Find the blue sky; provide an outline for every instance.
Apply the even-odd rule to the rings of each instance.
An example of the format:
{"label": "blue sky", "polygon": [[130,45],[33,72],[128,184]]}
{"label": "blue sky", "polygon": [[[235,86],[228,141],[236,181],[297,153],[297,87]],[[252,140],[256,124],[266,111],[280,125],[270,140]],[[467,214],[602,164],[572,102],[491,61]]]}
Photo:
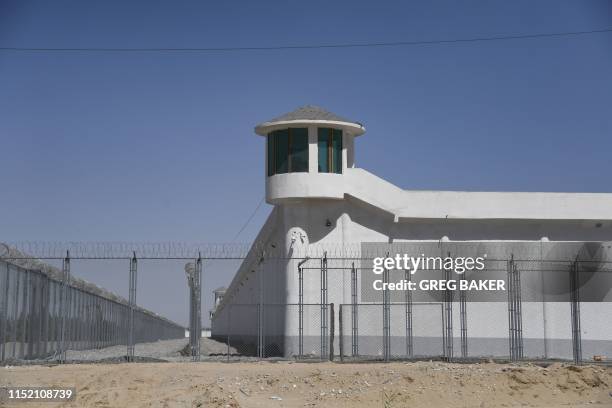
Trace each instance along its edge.
{"label": "blue sky", "polygon": [[[0,53],[0,173],[3,181],[0,196],[0,240],[100,241],[105,240],[230,242],[264,194],[264,140],[253,133],[253,125],[306,104],[315,104],[364,123],[368,133],[357,140],[356,164],[406,189],[611,192],[612,100],[612,32],[577,37],[402,47],[169,54],[91,53]],[[215,47],[430,40],[612,28],[612,5],[609,1],[323,2],[257,2],[45,1],[0,1],[0,47]],[[271,209],[265,204],[238,240],[251,241]]]}

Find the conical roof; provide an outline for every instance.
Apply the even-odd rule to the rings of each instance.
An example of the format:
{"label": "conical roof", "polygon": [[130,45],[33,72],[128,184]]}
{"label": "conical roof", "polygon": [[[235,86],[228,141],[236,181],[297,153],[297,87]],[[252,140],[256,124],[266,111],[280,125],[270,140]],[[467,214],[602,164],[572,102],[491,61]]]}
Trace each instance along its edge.
{"label": "conical roof", "polygon": [[265,135],[273,127],[277,128],[284,124],[299,123],[324,123],[328,122],[333,124],[337,124],[345,128],[350,129],[355,136],[365,133],[365,127],[359,122],[344,118],[321,107],[313,105],[305,105],[295,110],[269,120],[256,126],[255,131],[261,135]]}
{"label": "conical roof", "polygon": [[295,110],[270,120],[266,122],[294,121],[295,120],[325,120],[361,124],[358,122],[347,119],[318,106],[312,105],[307,105],[298,108]]}

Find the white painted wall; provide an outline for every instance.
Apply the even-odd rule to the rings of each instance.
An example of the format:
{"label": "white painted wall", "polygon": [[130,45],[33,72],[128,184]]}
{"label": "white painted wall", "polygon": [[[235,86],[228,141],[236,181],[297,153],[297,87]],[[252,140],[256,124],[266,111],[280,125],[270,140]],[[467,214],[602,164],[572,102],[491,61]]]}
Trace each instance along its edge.
{"label": "white painted wall", "polygon": [[[395,242],[419,240],[438,240],[443,236],[465,240],[537,240],[545,235],[554,240],[599,241],[609,237],[609,228],[595,228],[591,222],[568,220],[404,220],[397,222],[389,214],[354,200],[310,200],[297,201],[276,206],[266,225],[274,225],[267,236],[259,236],[262,241],[284,249],[287,257],[291,249],[293,258],[306,253],[312,254],[326,250],[335,255],[344,246],[354,249],[362,242]],[[264,303],[298,304],[297,259],[287,260],[272,259],[261,265],[255,259],[242,265],[241,270],[255,270],[234,281],[228,290],[234,296],[225,304],[257,304],[259,300],[259,286],[263,278]],[[567,303],[536,303],[524,305],[524,320],[526,352],[537,357],[571,357],[569,322],[569,307]],[[499,303],[468,303],[468,320],[469,336],[474,338],[471,351],[486,351],[488,355],[507,355],[507,304]],[[585,305],[583,338],[586,349],[601,353],[598,344],[603,340],[612,346],[612,327],[598,320],[597,316],[612,316],[612,303]],[[224,308],[218,309],[213,325],[213,336],[229,330],[234,338],[246,334],[256,337],[257,329],[255,309],[238,306],[230,318]],[[341,271],[331,269],[328,273],[328,301],[337,305],[350,303],[350,261],[335,261],[332,266],[347,268]],[[266,331],[282,335],[288,339],[295,338],[298,332],[297,306],[287,308],[282,315],[277,308],[266,313]],[[320,303],[319,270],[306,270],[304,279],[305,303]],[[360,328],[360,335],[380,336],[381,328],[376,322],[383,318],[373,307],[371,315]],[[312,321],[305,325],[304,336],[319,337],[318,309],[311,307],[305,311]],[[217,320],[231,319],[232,327],[220,329]],[[442,330],[435,321],[423,335]],[[314,259],[304,265],[319,268],[319,259]],[[285,349],[288,355],[295,353],[295,342]],[[458,320],[454,327],[455,337],[460,337]],[[458,305],[454,317],[458,318]],[[542,314],[545,307],[547,318]],[[326,226],[328,218],[332,225]]]}
{"label": "white painted wall", "polygon": [[[357,246],[363,242],[396,242],[418,240],[440,240],[443,236],[455,241],[476,240],[492,241],[539,240],[544,236],[553,241],[607,241],[612,239],[612,194],[430,191],[406,191],[362,169],[354,167],[354,135],[360,134],[355,124],[334,124],[344,129],[343,174],[322,174],[317,172],[317,126],[331,124],[314,121],[265,124],[256,129],[259,135],[283,126],[309,127],[309,172],[281,174],[266,178],[266,200],[275,206],[256,240],[258,248],[273,247],[292,257],[324,250],[337,253],[340,247]],[[261,265],[257,254],[251,254],[241,265],[213,319],[212,336],[228,334],[255,336],[257,331],[256,308],[232,307],[243,312],[230,314],[230,305],[259,304],[262,285],[264,303],[298,303],[297,260],[270,260]],[[525,304],[525,338],[534,340],[528,345],[534,356],[541,352],[539,342],[551,342],[542,348],[550,356],[567,356],[569,314],[568,303]],[[507,341],[507,307],[505,303],[469,304],[469,336],[477,336],[483,347],[501,347],[492,353],[508,353],[502,341]],[[265,323],[270,332],[290,338],[297,335],[297,311],[290,307],[281,314],[270,311]],[[350,274],[346,271],[329,271],[329,303],[350,303]],[[583,335],[586,340],[603,340],[612,345],[612,327],[598,322],[596,318],[586,318]],[[305,303],[318,303],[320,299],[320,281],[315,270],[304,281]],[[585,305],[591,316],[611,316],[610,303]],[[305,336],[319,336],[318,327],[315,321],[305,327]],[[382,317],[373,316],[372,324],[361,329],[380,335],[376,325]],[[349,261],[339,261],[338,267],[349,267]],[[496,339],[499,344],[491,346],[486,339]],[[306,264],[317,268],[317,259]],[[457,321],[455,335],[459,336]]]}

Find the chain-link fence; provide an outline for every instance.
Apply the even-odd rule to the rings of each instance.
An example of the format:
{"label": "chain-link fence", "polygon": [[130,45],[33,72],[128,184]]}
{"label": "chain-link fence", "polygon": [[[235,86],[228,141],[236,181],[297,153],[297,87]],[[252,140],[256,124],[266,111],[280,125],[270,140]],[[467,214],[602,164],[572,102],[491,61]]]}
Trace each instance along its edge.
{"label": "chain-link fence", "polygon": [[[131,307],[129,303],[103,293],[98,293],[66,275],[61,281],[41,271],[28,269],[0,260],[0,361],[19,359],[37,359],[55,356],[63,360],[67,350],[97,349],[114,345],[128,345],[130,310],[133,314],[133,338],[135,343],[184,337],[184,328],[170,321],[141,308]],[[70,270],[65,261],[64,266],[65,273]]]}
{"label": "chain-link fence", "polygon": [[[290,249],[291,257],[273,256],[271,252],[249,263],[245,261],[228,292],[228,298],[222,307],[237,307],[232,313],[223,316],[238,325],[242,315],[252,314],[252,324],[270,319],[279,322],[283,335],[262,325],[254,327],[263,345],[263,338],[270,336],[286,358],[299,358],[305,355],[286,346],[296,337],[298,344],[318,340],[321,345],[313,354],[343,360],[379,360],[433,358],[454,359],[495,358],[513,360],[543,360],[604,361],[612,356],[612,327],[607,323],[612,315],[612,251],[608,242],[434,242],[365,243],[358,246],[318,245]],[[302,305],[326,310],[317,323],[321,332],[314,338],[287,319],[266,311],[266,302],[277,303],[284,298]],[[395,268],[385,268],[373,274],[375,258],[394,258],[407,253],[422,262],[417,273]],[[416,290],[390,289],[389,284],[398,286],[409,281]],[[238,303],[248,299],[254,304],[241,314]],[[237,345],[243,336],[234,332],[233,341]],[[213,322],[213,335],[216,331],[219,315]],[[446,282],[453,282],[456,286],[442,287]],[[476,258],[482,267],[474,268]],[[276,307],[291,308],[293,303]]]}
{"label": "chain-link fence", "polygon": [[[403,304],[392,304],[387,308],[382,304],[350,304],[340,305],[339,314],[339,358],[343,360],[372,360],[393,359],[411,359],[443,357],[444,353],[443,341],[444,333],[443,308],[441,303],[407,303]],[[389,313],[389,321],[393,323],[388,328],[388,335],[383,335],[386,331],[383,325],[386,313]]]}
{"label": "chain-link fence", "polygon": [[[612,357],[612,245],[608,242],[527,242],[408,241],[341,245],[307,244],[286,249],[261,243],[235,253],[225,247],[197,248],[193,258],[191,248],[180,247],[180,256],[174,257],[170,247],[164,247],[158,258],[152,251],[146,262],[157,263],[161,260],[192,261],[194,269],[188,273],[190,307],[190,353],[195,361],[201,354],[222,360],[275,358],[342,361],[436,358],[447,359],[496,358],[514,360],[545,360],[603,361]],[[95,295],[61,276],[54,277],[4,263],[0,275],[3,358],[35,357],[64,351],[66,347],[87,348],[183,336],[180,327],[135,306],[136,274],[139,260],[133,255],[126,259],[128,248],[121,245],[120,259],[130,260],[130,301],[120,301],[108,296]],[[201,295],[210,295],[210,275],[228,276],[218,263],[229,260],[240,262],[222,301],[202,302],[210,307],[211,341],[200,347]],[[393,259],[405,255],[417,258],[422,264],[416,269],[381,266],[380,258]],[[502,283],[500,290],[484,290],[471,287],[481,281]],[[134,309],[134,333],[130,341],[130,311]],[[94,247],[108,256],[114,247]],[[431,286],[453,281],[456,287]],[[483,268],[475,268],[473,260],[478,258]],[[80,255],[87,256],[87,247]]]}
{"label": "chain-link fence", "polygon": [[229,304],[215,312],[213,334],[212,338],[226,345],[226,350],[217,353],[230,359],[234,357],[242,358],[247,357],[322,360],[328,360],[333,353],[333,340],[334,330],[333,323],[326,325],[321,323],[325,321],[332,322],[333,305],[321,304]]}

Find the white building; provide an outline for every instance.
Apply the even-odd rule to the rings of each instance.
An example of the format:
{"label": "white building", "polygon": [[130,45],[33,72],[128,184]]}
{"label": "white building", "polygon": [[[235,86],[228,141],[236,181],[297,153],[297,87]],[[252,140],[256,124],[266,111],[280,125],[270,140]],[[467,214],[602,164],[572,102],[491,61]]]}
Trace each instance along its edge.
{"label": "white building", "polygon": [[216,309],[222,301],[226,291],[226,288],[222,286],[223,287],[218,287],[217,289],[213,290],[213,308],[209,310],[209,319],[212,321],[214,314]]}
{"label": "white building", "polygon": [[[345,119],[315,106],[306,106],[256,126],[255,132],[266,138],[265,174],[266,201],[275,206],[256,239],[257,246],[242,264],[217,309],[212,322],[212,336],[222,337],[229,334],[246,342],[255,341],[258,324],[265,320],[267,344],[275,343],[282,355],[296,354],[296,335],[298,328],[296,307],[269,306],[261,318],[256,308],[245,306],[263,302],[273,304],[295,304],[299,303],[298,258],[328,251],[328,255],[359,251],[363,243],[403,243],[485,241],[507,243],[526,242],[541,253],[541,241],[607,241],[612,239],[612,194],[592,193],[424,191],[404,190],[355,165],[357,138],[365,134],[365,127],[358,122]],[[533,356],[567,357],[571,334],[567,329],[569,317],[556,323],[553,317],[570,313],[566,305],[555,308],[546,302],[524,305],[528,317],[537,316],[534,322],[525,321],[525,342],[534,339]],[[485,306],[469,305],[468,330],[473,352],[482,345],[489,350],[482,353],[508,355],[507,304],[499,302]],[[328,303],[351,304],[350,260],[337,260],[328,272]],[[582,335],[583,343],[594,340],[594,351],[611,353],[612,330],[600,328],[598,322],[592,322],[594,327]],[[304,271],[304,303],[319,303],[321,299],[319,272],[314,268]],[[318,322],[304,323],[304,339],[312,335],[312,345],[305,339],[305,354],[318,343]],[[291,260],[278,259],[261,262],[259,251],[281,254]],[[321,261],[312,259],[304,265],[318,268]],[[455,323],[452,336],[459,338],[459,324]],[[367,303],[360,288],[358,303]],[[592,308],[602,305],[585,305],[583,316]],[[306,307],[303,312],[314,319],[315,314]],[[422,338],[436,338],[436,329]],[[492,323],[478,324],[488,316]],[[496,309],[500,316],[486,315]],[[600,351],[600,340],[608,344]],[[371,328],[382,323],[367,323]]]}

